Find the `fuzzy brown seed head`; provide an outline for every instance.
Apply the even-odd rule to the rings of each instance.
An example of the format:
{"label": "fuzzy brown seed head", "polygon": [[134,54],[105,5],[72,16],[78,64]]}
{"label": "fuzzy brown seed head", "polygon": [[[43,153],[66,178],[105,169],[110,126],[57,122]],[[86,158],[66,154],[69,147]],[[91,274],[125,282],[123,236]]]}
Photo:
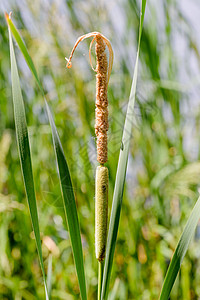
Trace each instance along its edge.
{"label": "fuzzy brown seed head", "polygon": [[[95,246],[96,258],[100,261],[104,260],[105,255],[107,232],[108,201],[108,169],[103,165],[107,160],[107,142],[108,120],[108,106],[107,89],[111,71],[113,62],[113,53],[111,45],[108,39],[101,34],[97,32],[93,32],[82,36],[77,40],[68,60],[66,57],[67,63],[67,68],[71,68],[71,60],[74,52],[79,42],[88,37],[93,37],[89,50],[90,63],[93,70],[96,71],[96,98],[95,121],[95,133],[97,137],[97,160],[101,165],[97,167],[96,173],[95,196]],[[96,68],[94,69],[92,65],[91,58],[91,48],[95,40],[96,44],[95,48],[96,58]],[[109,64],[106,55],[106,46],[108,47],[109,53]]]}
{"label": "fuzzy brown seed head", "polygon": [[[97,158],[98,162],[102,164],[106,163],[107,159],[107,142],[108,120],[108,106],[107,91],[108,83],[112,67],[113,59],[113,53],[112,48],[108,39],[101,34],[97,32],[92,32],[94,33],[89,33],[80,37],[75,44],[74,48],[73,48],[69,59],[66,58],[67,62],[67,68],[71,68],[71,60],[74,52],[79,42],[88,37],[94,37],[90,45],[89,53],[90,61],[92,67],[96,72],[96,99],[95,122],[95,133],[97,137]],[[95,50],[96,56],[96,68],[94,69],[91,62],[91,48],[94,41],[96,42]],[[108,63],[106,52],[106,45],[109,50],[109,66]]]}
{"label": "fuzzy brown seed head", "polygon": [[95,112],[96,116],[95,123],[95,133],[97,137],[97,159],[99,163],[103,164],[107,162],[107,142],[108,120],[108,114],[107,83],[107,73],[108,65],[107,58],[105,50],[106,46],[102,37],[98,35],[96,38],[96,48],[95,46],[97,64],[96,67],[96,108]]}

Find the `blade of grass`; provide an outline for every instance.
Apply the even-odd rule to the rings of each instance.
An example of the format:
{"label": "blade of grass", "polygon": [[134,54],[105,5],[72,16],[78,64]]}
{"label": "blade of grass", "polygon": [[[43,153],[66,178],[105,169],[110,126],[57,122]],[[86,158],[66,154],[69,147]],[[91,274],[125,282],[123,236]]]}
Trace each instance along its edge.
{"label": "blade of grass", "polygon": [[28,131],[26,121],[25,110],[21,90],[18,72],[14,50],[13,45],[11,33],[10,28],[9,31],[10,50],[11,68],[12,90],[13,97],[14,113],[17,141],[22,171],[25,187],[31,218],[33,228],[41,267],[43,276],[45,289],[46,299],[50,299],[48,297],[46,283],[42,254],[39,225],[37,209],[33,176],[32,169],[31,156],[29,142]]}
{"label": "blade of grass", "polygon": [[6,13],[6,18],[9,26],[13,35],[16,40],[19,47],[33,75],[34,76],[42,94],[44,96],[46,108],[49,120],[51,127],[54,146],[57,162],[59,173],[60,182],[65,212],[66,217],[68,225],[74,258],[77,273],[79,284],[81,296],[83,300],[87,299],[86,292],[86,286],[84,269],[83,260],[83,254],[81,240],[80,230],[77,212],[73,190],[72,184],[68,167],[67,163],[58,133],[55,124],[54,120],[52,116],[47,102],[45,98],[45,94],[40,81],[36,70],[32,60],[24,43],[18,31],[12,21]]}
{"label": "blade of grass", "polygon": [[29,54],[25,44],[22,39],[17,29],[13,23],[11,18],[11,14],[10,12],[10,17],[6,12],[5,14],[6,20],[9,27],[19,47],[21,51],[24,56],[28,66],[29,66],[29,68],[33,74],[42,93],[43,93],[43,89],[36,71],[35,67],[31,58]]}
{"label": "blade of grass", "polygon": [[167,272],[161,292],[160,298],[158,299],[163,300],[168,300],[171,291],[178,273],[180,269],[182,262],[190,243],[195,231],[198,221],[200,217],[200,197],[199,197],[193,209],[181,236],[175,251]]}
{"label": "blade of grass", "polygon": [[48,264],[47,279],[47,287],[49,298],[50,299],[51,299],[52,283],[52,257],[53,259],[52,254],[50,254],[48,258]]}
{"label": "blade of grass", "polygon": [[119,289],[120,281],[120,279],[118,278],[116,278],[114,285],[112,289],[109,293],[108,298],[108,300],[115,300],[117,297],[117,293]]}
{"label": "blade of grass", "polygon": [[77,270],[78,277],[79,281],[79,284],[82,289],[81,290],[82,299],[87,299],[86,293],[85,282],[85,278],[83,264],[82,244],[81,243],[80,231],[77,212],[72,184],[68,167],[67,163],[61,143],[58,134],[53,118],[46,100],[45,99],[46,107],[47,111],[52,131],[53,141],[57,162],[59,172],[60,182],[62,193],[64,203],[64,207],[69,229],[70,236],[73,250],[75,263]]}
{"label": "blade of grass", "polygon": [[101,296],[101,300],[107,299],[112,266],[114,253],[115,249],[118,230],[121,210],[123,194],[127,165],[129,149],[130,142],[132,129],[133,118],[134,112],[134,104],[135,100],[136,88],[138,69],[138,65],[140,45],[143,23],[145,11],[146,4],[146,0],[143,0],[142,3],[140,19],[139,36],[138,47],[133,78],[126,116],[124,128],[123,133],[121,149],[120,151],[118,164],[116,178],[114,191],[112,208],[110,221],[108,235],[106,251],[105,262],[103,277],[102,289]]}

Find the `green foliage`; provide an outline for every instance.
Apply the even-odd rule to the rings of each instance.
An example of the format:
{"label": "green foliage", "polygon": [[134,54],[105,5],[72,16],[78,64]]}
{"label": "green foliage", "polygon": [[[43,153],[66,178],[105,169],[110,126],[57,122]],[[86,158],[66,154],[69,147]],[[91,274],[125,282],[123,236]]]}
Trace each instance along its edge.
{"label": "green foliage", "polygon": [[13,46],[11,31],[9,30],[10,51],[11,61],[11,67],[12,89],[13,97],[14,111],[16,130],[17,139],[20,159],[23,176],[25,187],[27,197],[30,211],[31,219],[33,227],[37,248],[43,276],[44,280],[46,299],[48,300],[48,298],[46,282],[42,254],[38,217],[34,185],[33,179],[31,158],[27,126],[26,121],[24,105],[21,91],[18,72],[16,62]]}
{"label": "green foliage", "polygon": [[167,272],[166,276],[161,293],[160,300],[168,300],[170,295],[171,290],[173,286],[177,275],[179,271],[185,255],[192,238],[198,222],[199,221],[200,209],[200,198],[198,198],[197,202],[194,207],[190,217],[182,234],[174,254]]}
{"label": "green foliage", "polygon": [[116,177],[115,184],[110,222],[108,234],[107,246],[106,251],[104,271],[103,278],[101,299],[107,299],[109,289],[109,285],[113,260],[114,253],[116,245],[117,236],[119,224],[122,203],[127,166],[130,144],[132,128],[132,123],[134,115],[134,108],[135,102],[136,88],[138,73],[138,65],[139,57],[140,43],[142,32],[143,23],[145,11],[146,1],[142,1],[142,6],[141,10],[140,23],[139,34],[138,49],[136,59],[132,84],[128,105],[124,127],[120,151]]}
{"label": "green foliage", "polygon": [[[87,299],[86,292],[85,275],[83,265],[83,257],[80,232],[76,206],[72,184],[68,167],[64,153],[55,124],[46,99],[44,99],[45,101],[49,121],[52,131],[53,141],[59,173],[60,183],[62,191],[63,201],[65,212],[69,230],[78,278],[80,289],[82,299]],[[45,278],[39,234],[39,229],[36,205],[34,189],[33,183],[31,163],[30,153],[28,141],[28,136],[24,110],[17,70],[16,63],[14,59],[15,74],[12,73],[13,99],[18,103],[14,107],[14,111],[19,148],[25,184],[28,199],[31,198],[29,202],[30,211],[38,249],[45,284],[46,296],[48,298]],[[35,68],[31,58],[24,43],[23,42],[17,30],[8,15],[6,16],[9,27],[9,33],[11,44],[11,58],[15,55],[14,53],[11,36],[11,31],[17,42],[31,71],[34,76],[44,97],[44,93]],[[13,60],[11,59],[11,72],[13,69]],[[29,159],[28,163],[26,158],[27,154]],[[32,203],[34,199],[34,207]],[[16,92],[18,97],[15,96]]]}
{"label": "green foliage", "polygon": [[[157,5],[148,0],[141,42],[138,81],[135,103],[135,112],[122,210],[111,278],[109,299],[158,299],[160,294],[169,263],[196,199],[200,173],[199,154],[200,111],[198,104],[198,84],[193,68],[194,62],[198,67],[199,55],[197,33],[190,23],[180,3],[176,1],[161,2]],[[79,217],[85,269],[86,274],[88,299],[97,299],[97,265],[94,253],[94,174],[95,166],[94,119],[95,75],[90,70],[86,55],[82,57],[83,52],[87,53],[87,46],[82,46],[74,59],[72,69],[66,71],[64,57],[68,55],[77,37],[86,32],[98,30],[110,38],[114,51],[114,65],[109,86],[109,158],[108,165],[110,177],[109,186],[109,207],[111,207],[126,107],[128,100],[137,48],[139,20],[139,11],[138,2],[134,0],[115,4],[107,2],[106,7],[101,2],[87,5],[80,1],[54,2],[24,1],[22,6],[21,1],[7,2],[6,10],[13,10],[13,16],[38,71],[55,117],[55,121],[71,174]],[[31,227],[30,217],[27,208],[23,182],[19,165],[12,105],[8,38],[7,27],[4,16],[0,14],[0,152],[0,299],[44,299],[44,290],[39,262]],[[45,109],[44,101],[19,51],[16,46],[16,53],[23,96],[31,148],[34,181],[39,215],[44,266],[46,275],[50,256],[52,256],[51,299],[80,299],[80,295],[68,230],[65,229],[65,218],[59,181],[55,167],[55,154],[52,146],[51,133]],[[196,299],[200,297],[199,280],[199,224],[197,230],[182,265],[180,273],[171,292],[170,299]],[[186,48],[182,56],[182,46],[177,46],[180,37]],[[123,23],[118,22],[118,16],[123,19]]]}
{"label": "green foliage", "polygon": [[47,110],[50,123],[52,130],[53,142],[56,155],[59,172],[60,182],[63,196],[64,206],[66,216],[71,240],[74,257],[77,272],[78,276],[81,295],[82,299],[87,299],[86,292],[85,273],[84,275],[83,258],[82,247],[81,240],[80,231],[77,213],[73,189],[67,163],[58,134],[56,127],[47,102],[46,101]]}

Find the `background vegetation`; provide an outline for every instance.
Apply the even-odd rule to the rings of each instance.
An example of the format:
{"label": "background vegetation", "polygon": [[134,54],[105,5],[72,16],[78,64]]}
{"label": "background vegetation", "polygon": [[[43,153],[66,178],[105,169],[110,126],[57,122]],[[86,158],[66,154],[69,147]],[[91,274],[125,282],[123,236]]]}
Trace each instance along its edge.
{"label": "background vegetation", "polygon": [[[0,299],[41,299],[44,293],[41,273],[26,200],[19,162],[14,125],[11,89],[8,34],[3,12],[13,10],[13,20],[21,32],[42,79],[49,98],[71,173],[78,209],[81,228],[89,299],[95,299],[97,290],[97,264],[94,251],[94,176],[96,165],[95,137],[94,130],[95,75],[88,64],[88,42],[81,43],[74,56],[72,69],[66,70],[64,57],[68,56],[77,37],[87,32],[98,30],[110,39],[114,50],[114,64],[109,86],[109,113],[110,117],[108,166],[110,174],[109,190],[111,203],[124,120],[129,94],[137,47],[137,39],[139,23],[139,1],[104,1],[97,3],[93,1],[6,1],[2,0],[0,6],[0,141]],[[200,58],[197,26],[199,5],[194,0],[189,3],[169,0],[161,2],[148,1],[141,44],[138,88],[132,141],[123,206],[111,280],[111,292],[117,291],[117,299],[158,299],[166,270],[177,242],[196,199],[198,186],[200,180],[199,141],[200,118],[199,99],[199,68]],[[29,130],[38,208],[45,265],[47,269],[49,257],[53,257],[52,292],[53,299],[79,299],[79,289],[67,230],[65,222],[62,202],[48,120],[44,108],[44,101],[20,52],[16,50]],[[199,226],[196,235],[184,260],[182,268],[171,295],[171,299],[200,299],[199,255]]]}

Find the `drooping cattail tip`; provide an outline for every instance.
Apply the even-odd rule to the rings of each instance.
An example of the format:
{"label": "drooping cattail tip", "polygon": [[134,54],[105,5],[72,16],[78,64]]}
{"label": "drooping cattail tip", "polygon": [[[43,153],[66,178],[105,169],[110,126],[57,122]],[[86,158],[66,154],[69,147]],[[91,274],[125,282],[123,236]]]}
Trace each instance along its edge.
{"label": "drooping cattail tip", "polygon": [[5,17],[8,24],[8,20],[10,16],[10,13],[9,15],[6,11],[5,13]]}
{"label": "drooping cattail tip", "polygon": [[72,66],[72,65],[71,61],[67,58],[65,56],[65,59],[67,62],[66,66],[69,70]]}
{"label": "drooping cattail tip", "polygon": [[9,17],[8,13],[6,11],[5,13],[5,18],[8,19]]}
{"label": "drooping cattail tip", "polygon": [[67,66],[68,70],[69,69],[72,67],[72,63],[70,62],[68,62],[66,66]]}
{"label": "drooping cattail tip", "polygon": [[5,16],[7,23],[9,18],[10,20],[12,15],[12,10],[9,14],[6,12],[5,11]]}

